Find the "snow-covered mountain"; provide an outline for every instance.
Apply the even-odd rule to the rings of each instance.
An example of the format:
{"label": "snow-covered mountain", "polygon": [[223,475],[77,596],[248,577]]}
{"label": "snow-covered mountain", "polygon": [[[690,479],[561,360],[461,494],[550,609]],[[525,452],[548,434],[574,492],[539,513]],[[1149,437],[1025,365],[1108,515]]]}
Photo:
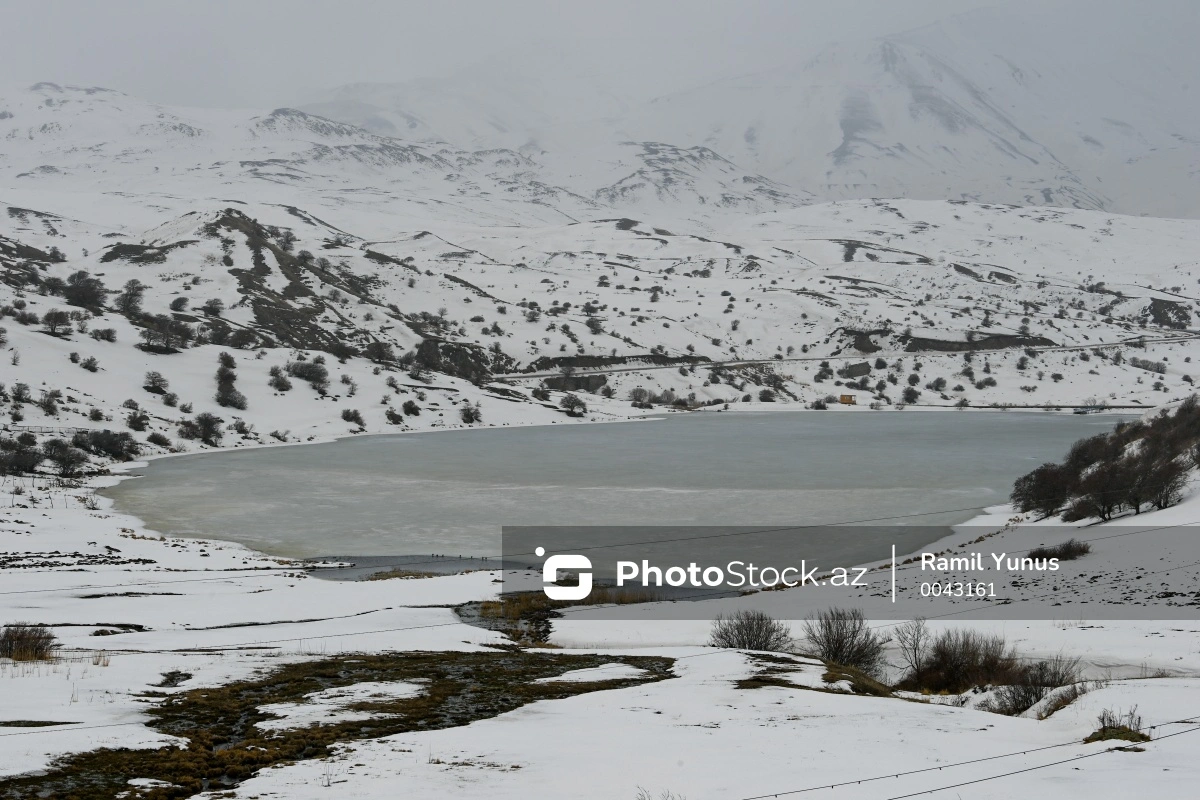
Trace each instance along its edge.
{"label": "snow-covered mountain", "polygon": [[1153,28],[1156,45],[1121,43],[1085,19],[1050,10],[1039,15],[1027,9],[984,9],[883,38],[830,45],[813,56],[780,56],[787,65],[645,100],[605,90],[603,77],[577,69],[559,54],[537,52],[477,65],[440,79],[341,86],[309,105],[256,112],[171,108],[103,89],[44,84],[0,93],[0,181],[35,192],[114,192],[155,198],[153,211],[191,211],[171,198],[264,199],[305,207],[353,207],[400,217],[517,224],[577,221],[604,214],[705,221],[717,230],[729,215],[773,211],[825,200],[883,197],[947,199],[1106,210],[1127,214],[1182,217],[1200,216],[1200,83],[1190,80],[1200,65],[1180,32]]}
{"label": "snow-covered mountain", "polygon": [[581,166],[574,161],[552,169],[532,155],[506,148],[465,149],[452,144],[380,136],[357,126],[289,108],[260,113],[169,108],[109,90],[43,83],[0,96],[0,181],[20,191],[63,194],[120,192],[126,202],[186,213],[190,199],[270,199],[296,205],[362,206],[403,216],[517,223],[575,220],[595,213],[654,209],[672,216],[711,215],[727,209],[750,212],[798,205],[808,199],[703,148],[679,148],[657,143],[621,143],[612,147],[619,157]]}
{"label": "snow-covered mountain", "polygon": [[927,27],[870,40],[840,42],[804,58],[781,53],[779,69],[734,77],[651,99],[619,102],[578,78],[576,93],[565,92],[559,66],[468,70],[437,82],[343,87],[309,109],[322,114],[422,140],[455,142],[470,147],[504,146],[579,165],[620,162],[622,142],[660,142],[682,149],[704,147],[747,170],[823,200],[877,197],[940,198],[1109,210],[1129,214],[1184,217],[1200,216],[1200,83],[1191,79],[1200,69],[1183,25],[1174,30],[1144,14],[1125,18],[1126,27],[1089,19],[1085,7],[1059,5],[1044,10],[991,8],[955,16]]}
{"label": "snow-covered mountain", "polygon": [[646,117],[635,124],[672,141],[701,143],[779,180],[808,189],[823,198],[882,197],[950,198],[1113,210],[1135,214],[1195,216],[1200,210],[1195,181],[1200,164],[1200,108],[1195,83],[1169,70],[1164,59],[1140,58],[1061,37],[1060,29],[1036,25],[1010,12],[989,9],[955,17],[933,26],[872,41],[837,44],[796,66],[730,80],[654,100]]}

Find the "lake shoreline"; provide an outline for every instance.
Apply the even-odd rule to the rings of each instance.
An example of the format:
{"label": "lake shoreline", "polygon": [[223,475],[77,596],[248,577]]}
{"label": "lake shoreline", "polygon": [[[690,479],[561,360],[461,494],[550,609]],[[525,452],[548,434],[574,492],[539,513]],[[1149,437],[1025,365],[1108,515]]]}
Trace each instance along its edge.
{"label": "lake shoreline", "polygon": [[[977,430],[983,417],[920,414],[912,419],[921,422],[915,428],[900,424],[901,419],[891,415],[871,415],[866,418],[857,415],[866,409],[852,411],[854,418],[845,417],[838,413],[814,418],[810,414],[795,414],[798,408],[762,409],[761,407],[745,410],[752,413],[733,413],[729,423],[716,422],[713,411],[706,414],[663,414],[629,421],[659,421],[669,427],[665,429],[652,425],[652,429],[638,429],[636,434],[629,434],[630,426],[618,426],[619,434],[606,434],[598,439],[590,434],[601,423],[583,423],[584,428],[574,424],[561,426],[543,425],[483,426],[477,428],[451,428],[436,431],[415,431],[330,437],[301,444],[325,445],[327,447],[341,445],[354,449],[350,453],[379,453],[408,461],[420,457],[407,454],[410,448],[405,447],[404,456],[388,454],[392,452],[387,442],[423,443],[412,451],[415,453],[448,450],[457,452],[463,461],[477,461],[479,452],[496,449],[499,442],[510,443],[509,434],[500,434],[502,430],[511,430],[518,442],[529,440],[531,437],[537,441],[547,440],[547,438],[556,436],[543,433],[550,428],[570,432],[563,436],[567,439],[548,438],[557,444],[560,441],[570,442],[572,446],[581,447],[580,443],[587,442],[583,450],[591,448],[596,442],[623,441],[628,444],[632,441],[640,445],[648,437],[663,442],[672,443],[681,438],[703,439],[713,432],[720,432],[722,429],[749,431],[759,438],[767,436],[763,441],[767,448],[776,446],[769,440],[777,437],[771,434],[778,429],[774,424],[766,434],[762,433],[763,422],[779,421],[785,429],[777,434],[790,442],[803,442],[801,449],[808,449],[808,443],[803,431],[819,431],[823,445],[812,446],[841,448],[841,443],[829,438],[828,430],[858,431],[866,423],[871,429],[896,432],[914,431],[911,435],[918,437],[915,441],[924,441],[920,436],[939,436],[947,420],[954,420],[966,431]],[[778,517],[760,519],[752,510],[761,506],[748,502],[749,498],[758,498],[759,504],[765,500],[775,502],[777,498],[785,498],[780,492],[790,493],[789,496],[814,498],[818,509],[825,508],[829,523],[846,521],[847,519],[885,519],[885,513],[833,514],[829,510],[830,497],[838,493],[855,492],[877,504],[884,503],[886,514],[909,516],[910,512],[928,512],[928,506],[914,506],[914,497],[932,490],[951,498],[962,490],[952,486],[944,487],[935,479],[936,475],[922,474],[927,484],[916,484],[914,490],[906,491],[885,480],[856,486],[850,483],[839,484],[825,475],[825,470],[818,470],[811,484],[801,477],[794,478],[789,474],[782,479],[776,473],[785,472],[790,454],[775,453],[774,469],[770,479],[765,485],[743,475],[726,475],[719,468],[710,468],[699,484],[691,479],[691,471],[705,472],[703,465],[688,470],[689,475],[681,484],[674,476],[662,476],[652,471],[641,481],[623,478],[612,484],[601,475],[598,483],[592,483],[587,475],[564,483],[563,476],[547,469],[551,474],[528,479],[533,480],[533,485],[519,477],[496,482],[494,475],[510,478],[511,466],[524,462],[520,454],[507,457],[506,461],[477,475],[466,475],[460,478],[476,490],[480,485],[472,482],[472,478],[483,481],[489,491],[524,492],[533,489],[529,502],[514,508],[526,507],[541,496],[558,497],[571,492],[586,494],[583,509],[599,507],[594,501],[591,506],[586,503],[596,493],[616,493],[614,497],[639,505],[664,503],[690,511],[697,502],[712,509],[713,503],[706,500],[706,495],[722,491],[735,496],[749,510],[738,520],[741,525],[748,518],[755,525],[790,524],[797,521],[794,512],[787,512],[787,520]],[[236,542],[260,552],[286,558],[323,558],[331,554],[351,553],[360,558],[389,558],[397,560],[437,551],[450,555],[488,556],[498,555],[490,548],[467,547],[461,535],[451,535],[452,544],[443,546],[440,538],[432,545],[409,547],[398,542],[388,544],[382,540],[374,547],[356,545],[348,550],[342,540],[340,526],[331,524],[328,540],[319,545],[307,545],[303,548],[293,547],[294,542],[265,540],[259,530],[248,537],[236,534],[256,527],[251,523],[239,526],[233,535],[216,534],[211,526],[197,530],[164,521],[161,515],[143,513],[135,501],[131,502],[126,488],[140,483],[148,476],[129,474],[140,469],[146,469],[153,462],[161,463],[168,461],[174,464],[193,462],[205,467],[188,467],[189,473],[213,472],[217,467],[210,468],[211,459],[167,459],[166,456],[128,463],[113,472],[120,472],[103,481],[106,484],[99,493],[112,501],[116,510],[139,519],[148,528],[171,536]],[[939,531],[928,539],[930,542],[947,535],[950,526],[967,524],[984,512],[985,509],[996,505],[1001,499],[997,491],[989,490],[976,506],[969,503],[946,502],[923,515],[933,517],[935,513],[950,514],[952,511],[957,515],[937,525]],[[390,461],[386,470],[389,478],[417,482],[409,494],[432,487],[440,488],[448,479],[454,482],[460,479],[457,462],[451,464],[451,475],[439,475],[435,469],[427,475],[424,468],[392,474]],[[215,457],[239,452],[245,458],[262,458],[268,448],[259,446],[224,448],[203,453],[171,454],[171,455],[210,455]],[[284,462],[272,456],[269,462],[259,461],[259,469],[269,473],[285,467],[307,466],[311,459],[292,456]],[[433,446],[432,442],[444,443],[443,437],[411,437],[408,434],[473,430],[478,437],[461,437],[461,440]],[[378,497],[390,504],[397,493],[394,483],[382,488],[375,485],[375,491],[362,491],[360,501],[370,502],[370,498]],[[224,460],[220,466],[245,472],[249,481],[260,473],[253,472],[254,464],[241,461],[241,457],[232,462]],[[339,452],[345,461],[345,448],[337,447],[311,457],[324,468]],[[1004,474],[1001,488],[994,470],[990,485],[1004,489],[1005,498],[1010,481],[1021,471],[1014,470]],[[690,524],[727,524],[728,520],[709,521],[700,510],[682,522],[692,520]],[[1007,430],[1010,426],[1000,420],[1011,415],[986,415],[990,422],[985,427]],[[344,502],[342,496],[353,489],[339,494],[323,484],[314,490],[329,495],[329,502]],[[1054,414],[1053,417],[1072,429],[1080,426],[1081,417]],[[194,491],[193,481],[180,481],[174,491],[164,497],[169,501],[175,494]],[[498,516],[511,524],[532,524],[523,519],[515,519],[501,509],[490,517],[494,519]],[[524,461],[542,460],[543,451],[536,447],[526,452]],[[1048,419],[1044,413],[1021,411],[1021,420]],[[738,440],[736,444],[747,452],[757,452],[751,443]],[[576,469],[576,462],[568,460],[559,465],[564,472]],[[453,517],[433,519],[429,524],[455,524]],[[264,496],[255,498],[259,502],[271,502],[273,495],[264,487]],[[675,524],[675,517],[656,522],[653,519],[648,524]],[[168,476],[149,476],[159,484],[159,491]],[[378,523],[388,528],[392,520],[379,516]],[[577,509],[573,498],[565,507],[572,512]],[[1094,414],[1086,420],[1093,428],[1098,421]],[[658,465],[671,472],[670,465],[674,463],[668,458],[665,467]],[[846,443],[852,448],[867,441]],[[272,445],[269,449],[274,450],[277,446],[282,454],[282,445]],[[478,472],[477,465],[465,465]],[[892,504],[899,504],[899,511],[893,510]],[[675,425],[688,425],[683,431]],[[298,497],[306,493],[296,489]],[[690,446],[702,447],[694,441]],[[971,424],[961,425],[969,419]],[[418,511],[425,513],[423,505]],[[287,485],[290,493],[294,487]],[[906,472],[915,471],[911,466]],[[961,461],[962,453],[956,455]],[[158,505],[150,507],[157,511]],[[170,472],[179,472],[173,467]],[[807,499],[803,505],[807,509]]]}

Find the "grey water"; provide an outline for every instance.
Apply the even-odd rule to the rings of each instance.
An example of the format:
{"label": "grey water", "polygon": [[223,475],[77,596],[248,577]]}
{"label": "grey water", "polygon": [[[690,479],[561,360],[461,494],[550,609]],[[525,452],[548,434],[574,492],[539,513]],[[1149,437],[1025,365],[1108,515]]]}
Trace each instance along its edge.
{"label": "grey water", "polygon": [[[930,532],[973,517],[974,509],[1005,502],[1015,478],[1046,461],[1060,459],[1075,440],[1111,429],[1118,415],[1079,416],[1038,412],[774,412],[670,414],[662,419],[614,424],[499,428],[351,438],[324,444],[215,453],[159,459],[104,494],[114,497],[117,509],[140,517],[150,528],[167,534],[235,541],[265,552],[290,557],[427,555],[477,557],[499,555],[501,526],[624,525],[807,525],[876,520],[911,526],[910,540],[897,542],[911,551],[939,537]],[[873,549],[862,560],[880,557]]]}

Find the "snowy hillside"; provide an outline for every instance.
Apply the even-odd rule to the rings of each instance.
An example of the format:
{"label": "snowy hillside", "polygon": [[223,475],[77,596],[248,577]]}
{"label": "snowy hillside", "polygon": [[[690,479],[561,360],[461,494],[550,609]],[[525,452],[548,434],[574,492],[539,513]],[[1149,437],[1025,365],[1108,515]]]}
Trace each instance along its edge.
{"label": "snowy hillside", "polygon": [[[863,407],[1153,405],[1190,394],[1200,343],[1191,332],[1200,309],[1200,223],[1138,219],[1088,212],[920,201],[855,201],[749,217],[719,232],[618,218],[521,228],[455,224],[378,234],[385,220],[333,208],[317,212],[270,204],[211,205],[142,229],[116,228],[7,204],[0,219],[0,310],[6,332],[4,376],[12,424],[102,428],[148,414],[143,431],[167,436],[172,447],[197,445],[179,438],[186,408],[258,425],[251,442],[276,429],[292,440],[364,430],[383,431],[478,423],[462,407],[481,403],[483,424],[625,418],[655,409],[771,403],[818,407],[848,393]],[[216,356],[235,355],[237,390],[249,400],[245,408],[219,401]],[[581,394],[591,410],[568,418],[558,406],[566,391]],[[142,388],[151,370],[165,377],[176,404]],[[327,361],[325,381],[308,379],[297,364],[322,354]],[[408,400],[437,409],[412,415],[399,410]],[[35,402],[57,390],[60,408]],[[17,382],[30,388],[28,400],[12,397]]]}

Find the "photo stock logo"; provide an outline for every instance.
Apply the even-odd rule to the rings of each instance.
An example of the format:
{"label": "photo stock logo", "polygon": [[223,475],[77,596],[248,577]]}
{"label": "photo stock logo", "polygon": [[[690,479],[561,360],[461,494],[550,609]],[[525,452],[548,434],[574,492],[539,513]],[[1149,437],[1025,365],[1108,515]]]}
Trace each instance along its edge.
{"label": "photo stock logo", "polygon": [[[582,600],[590,594],[592,587],[591,560],[585,556],[573,554],[561,554],[548,557],[543,566],[543,591],[549,599],[569,601]],[[578,586],[565,586],[557,585],[560,570],[578,570]],[[545,547],[538,546],[534,552],[539,557],[545,556]]]}
{"label": "photo stock logo", "polygon": [[[939,525],[792,526],[740,525],[605,526],[575,524],[548,526],[504,526],[501,552],[504,565],[500,594],[525,609],[530,593],[546,598],[551,610],[570,605],[588,606],[584,618],[616,620],[678,619],[710,621],[721,609],[712,602],[736,598],[742,606],[759,605],[774,614],[785,608],[803,618],[812,607],[859,607],[881,619],[954,615],[955,619],[1063,620],[1066,605],[1070,617],[1098,620],[1159,619],[1196,620],[1200,605],[1195,603],[1195,572],[1178,563],[1161,567],[1163,583],[1131,582],[1115,571],[1111,580],[1096,579],[1080,555],[1092,552],[1083,529],[1068,527],[1005,528],[1013,546],[1001,547],[968,531],[954,533]],[[1192,537],[1197,529],[1153,527],[1121,534]]]}

